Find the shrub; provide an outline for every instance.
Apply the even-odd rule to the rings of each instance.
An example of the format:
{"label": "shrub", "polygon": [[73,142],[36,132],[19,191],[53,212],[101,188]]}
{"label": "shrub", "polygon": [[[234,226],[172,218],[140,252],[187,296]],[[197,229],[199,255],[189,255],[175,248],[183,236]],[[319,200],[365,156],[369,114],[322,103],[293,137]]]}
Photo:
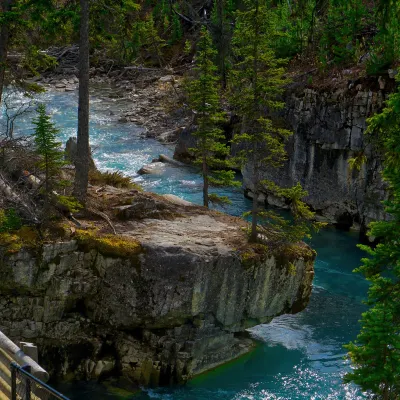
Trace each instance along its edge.
{"label": "shrub", "polygon": [[135,184],[129,176],[125,176],[119,171],[109,172],[111,171],[102,172],[97,170],[89,172],[89,182],[94,185],[108,185],[120,188],[136,189],[140,190],[141,189],[139,185]]}
{"label": "shrub", "polygon": [[0,209],[0,233],[10,232],[18,229],[21,228],[22,224],[21,219],[18,215],[15,210],[11,208],[11,209],[6,210],[2,209]]}

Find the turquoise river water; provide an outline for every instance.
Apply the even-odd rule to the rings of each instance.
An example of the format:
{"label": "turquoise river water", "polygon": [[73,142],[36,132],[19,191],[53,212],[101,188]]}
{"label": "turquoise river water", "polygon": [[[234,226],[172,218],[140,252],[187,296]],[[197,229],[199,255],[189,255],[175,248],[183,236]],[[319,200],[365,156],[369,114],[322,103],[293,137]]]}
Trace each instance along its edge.
{"label": "turquoise river water", "polygon": [[[316,273],[311,301],[307,309],[299,314],[279,316],[269,324],[255,327],[250,331],[260,344],[253,352],[226,365],[195,378],[183,387],[144,390],[140,393],[127,398],[138,400],[152,399],[175,400],[263,400],[272,399],[307,400],[328,400],[339,399],[353,400],[366,398],[355,385],[342,385],[342,377],[349,368],[349,364],[344,358],[345,352],[342,346],[355,338],[359,328],[358,321],[364,309],[362,302],[367,290],[367,284],[362,277],[351,272],[358,265],[362,254],[356,247],[358,234],[341,232],[329,227],[313,237],[310,244],[318,253],[315,267]],[[157,176],[138,176],[136,171],[161,153],[171,155],[174,149],[151,139],[142,138],[143,130],[132,124],[118,123],[116,115],[129,105],[127,99],[113,100],[107,97],[107,90],[94,92],[91,101],[91,143],[96,163],[100,169],[119,169],[132,176],[146,189],[162,194],[173,193],[195,203],[201,203],[201,178],[190,168],[184,169],[167,166],[164,174]],[[65,142],[68,137],[76,135],[77,93],[48,92],[38,98],[46,103],[61,132],[61,140]],[[62,387],[63,392],[73,400],[104,399],[120,399],[101,385],[89,383],[78,383]],[[239,188],[222,191],[231,198],[232,203],[225,211],[234,215],[241,215],[250,205]],[[18,133],[31,134],[32,128],[29,122],[33,114],[25,114],[17,121],[15,129]]]}

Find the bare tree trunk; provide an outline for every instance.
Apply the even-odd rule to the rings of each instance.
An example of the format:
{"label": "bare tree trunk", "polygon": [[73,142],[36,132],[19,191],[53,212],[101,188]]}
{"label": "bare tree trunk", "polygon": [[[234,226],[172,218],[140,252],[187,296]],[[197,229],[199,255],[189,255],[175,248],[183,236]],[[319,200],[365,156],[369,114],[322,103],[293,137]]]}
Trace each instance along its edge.
{"label": "bare tree trunk", "polygon": [[81,10],[79,53],[79,95],[78,118],[77,147],[77,154],[75,163],[76,171],[74,185],[74,196],[80,201],[84,203],[86,199],[88,184],[89,162],[90,151],[89,144],[89,0],[80,0]]}
{"label": "bare tree trunk", "polygon": [[208,174],[207,162],[206,157],[203,157],[203,162],[202,166],[203,172],[202,170],[203,176],[203,205],[208,208],[209,206],[209,200],[208,191],[209,187]]}
{"label": "bare tree trunk", "polygon": [[[7,23],[3,23],[0,28],[0,105],[1,103],[3,90],[5,75],[7,59],[8,48],[9,36],[10,36],[9,29]],[[3,13],[7,12],[11,9],[12,1],[14,0],[1,0],[1,12]]]}
{"label": "bare tree trunk", "polygon": [[225,33],[226,28],[224,18],[224,0],[217,0],[217,6],[218,36],[219,34],[218,43],[218,49],[219,65],[222,85],[223,89],[226,89],[227,82],[226,69],[226,58],[227,50],[229,45],[226,41],[226,31]]}
{"label": "bare tree trunk", "polygon": [[257,242],[258,236],[257,228],[258,224],[258,198],[259,194],[257,189],[254,189],[253,193],[252,208],[252,218],[251,231],[249,240],[252,244],[253,243]]}

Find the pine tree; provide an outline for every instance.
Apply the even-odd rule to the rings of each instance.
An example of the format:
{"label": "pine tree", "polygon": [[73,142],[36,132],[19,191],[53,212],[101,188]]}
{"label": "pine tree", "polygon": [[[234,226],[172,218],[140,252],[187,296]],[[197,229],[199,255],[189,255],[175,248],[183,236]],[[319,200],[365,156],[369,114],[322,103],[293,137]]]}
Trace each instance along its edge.
{"label": "pine tree", "polygon": [[187,88],[190,106],[196,114],[196,120],[198,128],[194,135],[197,140],[196,148],[191,149],[196,159],[195,163],[201,166],[201,171],[203,178],[203,203],[205,207],[209,207],[209,202],[226,202],[228,198],[209,193],[209,186],[226,186],[237,185],[233,171],[226,169],[229,167],[227,157],[229,154],[229,148],[226,143],[224,133],[217,125],[223,118],[221,111],[220,100],[218,89],[218,78],[215,73],[217,69],[212,60],[215,56],[216,52],[212,47],[212,40],[210,35],[204,26],[201,31],[196,59],[195,73],[196,77],[188,83]]}
{"label": "pine tree", "polygon": [[152,15],[150,15],[144,26],[144,32],[143,34],[144,38],[143,43],[157,59],[159,66],[163,67],[164,63],[162,57],[162,50],[165,45],[165,41],[160,37]]}
{"label": "pine tree", "polygon": [[231,0],[214,0],[211,18],[214,41],[219,55],[217,57],[219,73],[221,77],[221,83],[223,88],[225,89],[227,84],[227,61],[229,57],[231,49],[231,41],[232,31],[230,17],[231,19],[234,9],[234,7]]}
{"label": "pine tree", "polygon": [[252,181],[253,203],[251,215],[252,223],[250,241],[257,242],[258,206],[258,199],[262,185],[267,185],[273,182],[267,182],[262,179],[262,174],[265,167],[280,167],[286,158],[285,145],[285,140],[291,135],[290,131],[276,127],[271,120],[265,117],[266,110],[273,111],[283,108],[284,103],[277,100],[277,96],[283,91],[283,86],[286,82],[284,75],[283,60],[276,59],[271,45],[274,35],[274,28],[270,21],[268,9],[263,2],[246,0],[247,9],[237,13],[236,25],[233,38],[233,53],[237,61],[230,75],[230,83],[232,95],[232,102],[238,114],[242,119],[242,126],[241,133],[235,136],[234,141],[244,147],[242,162],[251,166],[250,176]]}
{"label": "pine tree", "polygon": [[369,132],[373,134],[372,138],[381,145],[384,156],[383,178],[388,183],[391,194],[390,200],[385,202],[385,210],[393,217],[389,220],[371,223],[369,234],[379,239],[379,244],[373,249],[367,246],[359,246],[368,253],[369,257],[362,260],[363,265],[354,271],[364,274],[371,283],[369,290],[367,303],[371,308],[361,316],[361,331],[355,342],[346,345],[355,370],[345,375],[345,382],[352,381],[360,386],[364,390],[370,391],[379,399],[392,400],[400,398],[400,248],[399,243],[400,231],[400,91],[391,96],[384,111],[369,119]]}
{"label": "pine tree", "polygon": [[45,179],[45,191],[48,196],[57,185],[58,177],[61,167],[64,163],[63,158],[63,154],[60,150],[61,143],[56,140],[59,131],[51,120],[50,116],[46,112],[45,104],[40,104],[37,109],[37,118],[33,119],[33,123],[36,127],[33,135],[36,147],[36,152],[40,155],[41,159],[38,166],[44,173]]}

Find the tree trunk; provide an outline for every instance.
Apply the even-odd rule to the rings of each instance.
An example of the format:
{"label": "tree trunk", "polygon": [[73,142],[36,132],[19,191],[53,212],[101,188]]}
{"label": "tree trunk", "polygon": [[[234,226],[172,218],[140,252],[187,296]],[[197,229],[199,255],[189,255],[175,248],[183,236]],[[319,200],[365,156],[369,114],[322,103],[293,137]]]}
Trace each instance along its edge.
{"label": "tree trunk", "polygon": [[255,189],[253,193],[252,212],[252,217],[251,232],[249,240],[252,243],[256,243],[257,241],[258,236],[257,232],[258,218],[258,191]]}
{"label": "tree trunk", "polygon": [[[4,83],[7,59],[8,47],[9,37],[10,35],[7,23],[3,23],[0,28],[0,105],[1,103]],[[13,0],[1,0],[1,12],[4,13],[10,11]]]}
{"label": "tree trunk", "polygon": [[208,176],[208,172],[207,163],[206,157],[203,157],[202,171],[203,173],[203,205],[208,208],[209,206],[208,188],[209,188]]}
{"label": "tree trunk", "polygon": [[77,147],[77,154],[75,164],[76,169],[74,185],[74,196],[80,201],[84,203],[86,199],[88,184],[89,162],[90,151],[89,144],[89,0],[80,0],[81,10],[79,53],[79,95],[78,118]]}
{"label": "tree trunk", "polygon": [[222,86],[225,90],[227,85],[226,66],[225,67],[226,60],[226,55],[229,44],[225,42],[225,38],[226,34],[225,30],[224,11],[224,0],[217,0],[217,10],[218,32],[219,36],[218,41],[218,48],[219,64]]}

